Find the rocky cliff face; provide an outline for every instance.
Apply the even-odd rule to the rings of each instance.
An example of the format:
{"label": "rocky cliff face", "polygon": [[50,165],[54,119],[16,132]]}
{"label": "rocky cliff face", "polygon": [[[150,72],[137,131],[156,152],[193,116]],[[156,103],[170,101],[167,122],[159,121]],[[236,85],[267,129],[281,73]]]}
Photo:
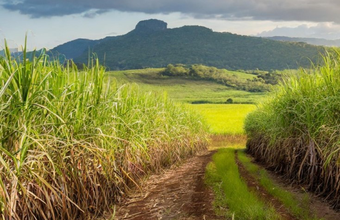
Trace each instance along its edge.
{"label": "rocky cliff face", "polygon": [[154,31],[159,31],[166,30],[167,28],[167,23],[163,21],[155,19],[152,19],[148,20],[140,21],[136,26],[135,31],[145,32]]}

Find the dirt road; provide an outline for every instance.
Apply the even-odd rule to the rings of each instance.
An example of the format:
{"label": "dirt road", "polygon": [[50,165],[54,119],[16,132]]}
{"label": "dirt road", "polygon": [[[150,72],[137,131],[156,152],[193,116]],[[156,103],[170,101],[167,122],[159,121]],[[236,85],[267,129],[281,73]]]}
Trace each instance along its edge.
{"label": "dirt road", "polygon": [[[213,210],[213,205],[214,196],[212,191],[208,189],[204,182],[205,169],[215,151],[210,151],[203,154],[189,159],[179,166],[170,169],[161,174],[152,176],[141,185],[142,191],[138,191],[131,193],[129,197],[124,200],[122,206],[118,206],[116,210],[116,214],[114,219],[125,220],[181,220],[193,220],[206,219],[212,220],[223,219],[222,217],[216,216]],[[276,209],[283,219],[295,219],[282,205],[279,201],[266,193],[255,179],[249,175],[243,166],[238,163],[241,176],[247,183],[250,188],[262,189],[260,197],[275,206]],[[312,199],[309,205],[310,209],[317,212],[317,217],[327,220],[333,220],[340,219],[340,213],[335,211],[326,203],[312,195]],[[294,187],[285,185],[284,181],[277,176],[270,174],[277,184],[289,191],[299,195],[299,192]]]}
{"label": "dirt road", "polygon": [[117,208],[116,219],[136,220],[179,219],[193,220],[204,219],[222,219],[215,215],[213,210],[212,203],[214,198],[212,191],[205,186],[204,181],[205,168],[211,160],[212,152],[206,152],[205,154],[189,159],[185,163],[178,167],[171,169],[160,175],[151,176],[143,185],[143,192],[141,193],[134,194],[133,197],[127,199],[124,205]]}

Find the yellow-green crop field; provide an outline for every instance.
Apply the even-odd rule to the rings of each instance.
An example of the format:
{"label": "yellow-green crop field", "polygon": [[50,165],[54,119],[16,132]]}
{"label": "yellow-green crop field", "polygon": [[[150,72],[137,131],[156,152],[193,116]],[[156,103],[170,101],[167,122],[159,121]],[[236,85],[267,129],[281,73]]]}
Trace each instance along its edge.
{"label": "yellow-green crop field", "polygon": [[252,111],[255,110],[256,106],[252,104],[200,104],[198,105],[191,105],[193,109],[194,109],[201,113],[210,127],[210,133],[215,134],[229,134],[231,135],[244,134],[243,126],[244,124],[244,120],[247,114]]}

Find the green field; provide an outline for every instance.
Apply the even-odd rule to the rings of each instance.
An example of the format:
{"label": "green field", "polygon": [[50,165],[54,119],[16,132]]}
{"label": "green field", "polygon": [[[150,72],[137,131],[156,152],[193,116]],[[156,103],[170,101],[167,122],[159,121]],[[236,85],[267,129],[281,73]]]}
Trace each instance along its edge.
{"label": "green field", "polygon": [[[108,77],[117,80],[119,84],[128,83],[137,83],[143,91],[167,92],[168,96],[175,101],[187,103],[197,102],[204,103],[225,103],[227,99],[232,98],[234,103],[259,103],[267,93],[259,92],[249,92],[241,90],[237,90],[215,82],[206,80],[198,80],[181,77],[174,77],[162,76],[158,73],[164,69],[143,69],[140,70],[111,71],[107,73]],[[243,79],[249,79],[254,77],[254,75],[241,72],[231,71],[231,74],[239,77]]]}
{"label": "green field", "polygon": [[191,105],[192,108],[200,112],[203,117],[204,117],[210,128],[210,133],[215,134],[224,134],[233,135],[244,134],[243,126],[244,124],[244,120],[248,113],[255,110],[256,106],[251,104],[201,104],[199,105]]}
{"label": "green field", "polygon": [[[228,134],[233,135],[240,134],[244,134],[243,127],[243,122],[247,114],[257,107],[253,104],[223,104],[228,98],[232,98],[235,103],[258,103],[266,97],[266,93],[253,93],[240,90],[236,90],[218,83],[212,81],[202,80],[197,80],[186,78],[178,78],[165,76],[161,76],[159,72],[165,69],[161,68],[156,69],[129,70],[121,71],[114,71],[108,72],[109,79],[115,77],[119,84],[128,83],[137,83],[139,87],[142,91],[154,91],[158,93],[167,93],[170,98],[178,102],[187,103],[197,102],[202,101],[211,102],[214,104],[199,104],[187,105],[191,108],[199,112],[204,118],[209,126],[209,132],[213,134]],[[235,71],[229,71],[225,70],[243,79],[249,79],[254,78],[254,75]]]}
{"label": "green field", "polygon": [[256,76],[252,74],[246,73],[241,71],[237,71],[225,70],[225,72],[229,74],[234,75],[242,79],[252,79],[256,78]]}

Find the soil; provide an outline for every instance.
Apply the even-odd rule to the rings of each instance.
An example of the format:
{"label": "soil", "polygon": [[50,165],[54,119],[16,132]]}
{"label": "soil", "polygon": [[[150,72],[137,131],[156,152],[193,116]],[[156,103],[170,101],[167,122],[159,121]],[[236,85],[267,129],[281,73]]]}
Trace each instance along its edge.
{"label": "soil", "polygon": [[142,186],[143,191],[138,193],[136,192],[126,199],[122,206],[118,207],[117,208],[115,219],[138,220],[145,220],[172,219],[190,220],[207,219],[223,219],[215,215],[212,204],[214,199],[213,193],[204,183],[205,168],[211,160],[211,156],[215,152],[211,151],[187,160],[187,161],[178,167],[167,170],[166,172],[160,175],[153,175]]}

